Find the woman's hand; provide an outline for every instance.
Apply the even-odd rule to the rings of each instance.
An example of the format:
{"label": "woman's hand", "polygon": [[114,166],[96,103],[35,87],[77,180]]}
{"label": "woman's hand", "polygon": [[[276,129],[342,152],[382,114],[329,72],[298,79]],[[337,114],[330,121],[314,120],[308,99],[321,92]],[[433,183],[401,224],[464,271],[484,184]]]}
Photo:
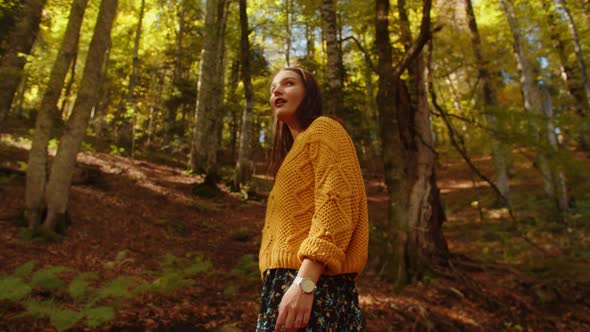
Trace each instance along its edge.
{"label": "woman's hand", "polygon": [[[280,331],[284,327],[282,331],[293,332],[298,329],[306,327],[309,321],[314,298],[314,293],[307,294],[297,285],[292,284],[282,297],[279,307],[279,315],[275,327],[275,331]],[[298,272],[298,276],[311,279],[316,284],[324,269],[322,264],[309,259],[305,257]]]}
{"label": "woman's hand", "polygon": [[[275,327],[275,331],[295,332],[298,329],[303,328],[307,325],[310,318],[314,295],[313,293],[309,294],[305,294],[298,285],[292,284],[283,296],[283,297],[279,306],[279,313]],[[281,329],[284,324],[284,328],[282,331]]]}

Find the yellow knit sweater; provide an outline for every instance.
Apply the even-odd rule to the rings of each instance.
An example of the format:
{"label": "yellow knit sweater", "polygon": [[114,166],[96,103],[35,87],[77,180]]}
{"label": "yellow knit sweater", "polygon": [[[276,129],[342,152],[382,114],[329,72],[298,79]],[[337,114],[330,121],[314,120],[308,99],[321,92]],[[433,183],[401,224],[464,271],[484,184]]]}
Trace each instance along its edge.
{"label": "yellow knit sweater", "polygon": [[299,134],[277,173],[273,188],[269,195],[259,257],[260,273],[271,268],[299,269],[304,257],[325,264],[324,274],[329,275],[361,272],[367,262],[369,232],[366,194],[363,179],[353,143],[345,129],[336,121],[327,117],[319,117],[307,129]]}

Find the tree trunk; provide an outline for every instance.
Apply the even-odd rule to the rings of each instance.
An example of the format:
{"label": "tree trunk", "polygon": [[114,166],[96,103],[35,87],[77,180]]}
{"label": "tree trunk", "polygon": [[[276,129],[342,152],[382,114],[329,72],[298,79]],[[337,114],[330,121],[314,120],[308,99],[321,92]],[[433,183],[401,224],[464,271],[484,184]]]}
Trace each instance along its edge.
{"label": "tree trunk", "polygon": [[491,142],[492,155],[495,167],[496,181],[496,185],[500,191],[503,197],[499,198],[499,203],[503,205],[511,206],[511,200],[508,179],[507,161],[505,154],[511,151],[498,139],[498,135],[502,127],[499,123],[496,112],[498,106],[495,91],[494,91],[487,66],[487,62],[483,55],[481,41],[471,0],[464,0],[467,21],[471,36],[471,42],[478,69],[478,79],[481,85],[481,93],[484,105],[483,104],[484,113],[489,127],[493,130]]}
{"label": "tree trunk", "polygon": [[[569,28],[572,37],[578,70],[581,80],[580,84],[583,88],[585,96],[585,104],[590,106],[590,82],[587,75],[586,66],[582,48],[580,42],[580,40],[576,26],[570,11],[565,0],[558,0],[559,5],[561,6]],[[582,122],[580,128],[580,139],[582,148],[586,150],[590,150],[590,118],[588,108],[584,108],[584,112],[582,116]]]}
{"label": "tree trunk", "polygon": [[[566,178],[562,168],[558,161],[553,160],[550,164],[552,177],[551,181],[555,190],[556,201],[555,201],[558,211],[563,212],[567,211],[569,207]],[[555,158],[556,153],[559,149],[557,138],[555,132],[555,126],[552,121],[554,117],[552,100],[550,95],[546,88],[542,88],[543,106],[546,122],[546,131],[549,150],[553,152],[552,156]]]}
{"label": "tree trunk", "polygon": [[245,100],[245,105],[242,117],[242,122],[238,157],[236,165],[236,171],[233,186],[236,191],[240,189],[240,185],[248,183],[253,172],[253,163],[251,153],[251,144],[253,133],[252,131],[253,127],[252,123],[253,111],[253,89],[251,79],[250,59],[249,51],[250,47],[249,40],[249,28],[247,12],[247,0],[240,0],[241,48],[241,73],[244,86]]}
{"label": "tree trunk", "polygon": [[582,79],[582,84],[583,84],[588,102],[590,105],[590,82],[587,75],[585,62],[581,45],[580,40],[576,26],[570,11],[567,5],[565,0],[556,0],[562,8],[564,14],[568,24],[568,27],[572,36],[576,58],[579,69]]}
{"label": "tree trunk", "polygon": [[286,19],[285,34],[285,64],[288,68],[291,64],[290,65],[291,42],[291,36],[292,14],[292,4],[293,0],[285,0],[285,15]]}
{"label": "tree trunk", "polygon": [[57,105],[68,69],[77,51],[77,47],[81,25],[88,0],[73,0],[64,38],[51,72],[47,88],[44,94],[37,117],[34,135],[28,161],[25,206],[25,215],[30,228],[38,226],[41,220],[45,205],[43,200],[46,186],[48,149],[48,144],[52,134],[54,122],[60,115],[57,109]]}
{"label": "tree trunk", "polygon": [[323,23],[323,29],[326,42],[327,56],[327,87],[325,109],[328,114],[343,117],[344,113],[341,68],[343,67],[339,53],[339,43],[337,33],[337,25],[335,4],[336,0],[322,0],[321,12]]}
{"label": "tree trunk", "polygon": [[537,164],[543,176],[545,193],[549,198],[557,201],[558,197],[553,181],[555,177],[549,164],[549,159],[546,149],[548,141],[547,142],[546,128],[543,124],[545,117],[545,113],[543,105],[543,95],[536,82],[532,65],[530,64],[518,21],[511,0],[499,0],[505,13],[514,39],[513,47],[521,78],[521,86],[524,102],[524,108],[529,113],[530,127],[537,152]]}
{"label": "tree trunk", "polygon": [[225,25],[227,18],[227,8],[225,0],[207,0],[204,40],[210,41],[203,47],[199,71],[198,93],[192,144],[190,156],[190,168],[197,172],[204,172],[211,183],[215,182],[217,175],[217,162],[216,155],[219,142],[217,132],[223,108],[223,97],[224,81],[223,77],[224,53],[224,41]]}
{"label": "tree trunk", "polygon": [[132,71],[129,81],[128,90],[126,101],[127,106],[126,109],[127,112],[132,111],[129,115],[131,118],[131,144],[132,142],[131,156],[133,159],[135,150],[135,133],[137,105],[136,104],[134,91],[136,83],[138,79],[139,63],[139,52],[141,37],[142,28],[145,6],[145,0],[141,0],[140,10],[135,37],[133,54]]}
{"label": "tree trunk", "polygon": [[420,278],[428,267],[434,263],[436,258],[445,256],[448,251],[440,228],[444,217],[435,183],[434,170],[434,160],[432,151],[429,114],[424,87],[423,66],[419,58],[415,80],[417,108],[411,106],[410,97],[404,82],[400,78],[401,73],[412,61],[417,59],[425,41],[425,34],[429,33],[429,17],[431,2],[427,0],[423,1],[424,11],[420,38],[412,45],[394,71],[392,56],[392,48],[389,36],[389,0],[376,0],[375,40],[378,57],[377,71],[379,76],[377,100],[385,178],[388,194],[388,229],[384,235],[389,239],[381,265],[387,277],[393,279],[398,289],[411,281]]}
{"label": "tree trunk", "polygon": [[52,165],[51,172],[47,187],[46,198],[48,211],[43,227],[48,230],[53,231],[57,223],[65,217],[66,213],[72,174],[76,163],[76,158],[87,129],[91,109],[96,105],[97,94],[96,83],[100,81],[101,71],[105,54],[110,44],[110,35],[113,22],[116,15],[118,0],[102,0],[100,6],[98,16],[88,53],[83,75],[75,104],[71,115],[68,121],[67,129],[61,139],[57,153]]}
{"label": "tree trunk", "polygon": [[20,16],[17,22],[7,38],[7,48],[4,55],[0,61],[0,123],[2,123],[10,110],[14,95],[21,80],[21,73],[26,62],[26,57],[22,56],[30,53],[38,32],[43,8],[47,0],[23,0],[21,5]]}
{"label": "tree trunk", "polygon": [[[183,54],[183,41],[186,28],[185,9],[185,2],[183,1],[177,6],[178,30],[176,34],[175,47],[175,53],[173,77],[173,82],[170,94],[173,96],[177,94],[176,90],[183,78],[184,69]],[[165,118],[163,124],[163,136],[168,140],[172,140],[177,130],[177,115],[180,104],[179,102],[175,102],[171,103],[168,103],[165,110]]]}

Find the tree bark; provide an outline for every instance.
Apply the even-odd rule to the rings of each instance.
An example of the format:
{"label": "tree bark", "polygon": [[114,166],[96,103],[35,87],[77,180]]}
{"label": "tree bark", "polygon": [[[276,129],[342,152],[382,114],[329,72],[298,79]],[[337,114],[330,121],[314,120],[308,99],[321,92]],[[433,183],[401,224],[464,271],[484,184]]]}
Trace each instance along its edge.
{"label": "tree bark", "polygon": [[[558,211],[564,212],[568,210],[569,206],[567,188],[565,173],[564,172],[558,161],[553,160],[550,164],[552,177],[551,179],[553,187],[555,190],[556,201],[555,201]],[[559,148],[555,131],[555,126],[553,123],[553,106],[551,96],[545,87],[542,88],[543,104],[543,109],[546,120],[546,128],[547,140],[550,151],[552,151],[554,157]]]}
{"label": "tree bark", "polygon": [[292,8],[293,0],[285,0],[285,9],[286,23],[285,30],[286,28],[285,39],[285,64],[287,67],[291,66],[290,62],[291,44],[291,37],[292,15]]}
{"label": "tree bark", "polygon": [[54,123],[59,116],[57,105],[68,69],[76,53],[82,20],[89,0],[73,0],[66,29],[61,46],[51,72],[47,88],[44,94],[36,120],[36,125],[28,161],[25,204],[25,215],[30,229],[40,224],[45,204],[43,200],[45,192],[47,173],[48,144],[52,134]]}
{"label": "tree bark", "polygon": [[341,69],[343,68],[339,48],[339,43],[337,33],[338,29],[337,27],[336,10],[335,6],[336,0],[323,0],[321,10],[324,34],[326,42],[327,56],[327,88],[325,108],[327,114],[336,115],[340,117],[344,116],[343,94],[342,87],[342,76]]}
{"label": "tree bark", "polygon": [[251,152],[252,150],[251,145],[253,133],[253,124],[252,122],[254,101],[253,98],[253,88],[251,80],[251,71],[249,57],[250,59],[249,51],[250,47],[249,40],[249,28],[247,12],[247,0],[240,0],[241,49],[241,73],[244,86],[245,102],[244,112],[243,113],[238,157],[236,165],[236,171],[233,185],[235,190],[240,190],[240,185],[248,183],[254,170]]}
{"label": "tree bark", "polygon": [[207,0],[206,8],[205,29],[204,39],[208,41],[203,48],[199,71],[198,93],[192,144],[190,156],[189,167],[194,171],[204,173],[213,184],[217,176],[217,161],[216,156],[218,144],[218,128],[223,108],[223,97],[224,81],[223,77],[224,53],[224,43],[225,25],[227,17],[227,8],[225,0]]}
{"label": "tree bark", "polygon": [[557,0],[563,10],[573,40],[575,53],[578,66],[582,79],[582,81],[588,102],[590,105],[590,82],[587,75],[585,61],[578,33],[577,28],[574,21],[568,6],[567,5],[565,0]]}
{"label": "tree bark", "polygon": [[484,114],[490,128],[493,129],[491,143],[492,155],[495,167],[496,185],[502,195],[498,202],[503,205],[511,206],[511,201],[510,190],[508,180],[508,167],[505,154],[511,151],[497,138],[497,133],[500,132],[501,126],[496,115],[496,111],[498,106],[495,93],[487,66],[487,62],[483,55],[481,41],[471,0],[464,0],[467,22],[471,35],[471,42],[478,70],[478,79],[481,85],[481,94],[483,98],[483,106]]}
{"label": "tree bark", "polygon": [[118,0],[102,0],[100,6],[97,21],[91,41],[77,98],[65,132],[61,140],[51,168],[51,175],[47,185],[46,198],[48,211],[43,227],[48,230],[53,231],[57,223],[65,217],[67,207],[72,174],[81,143],[85,135],[90,116],[90,112],[96,103],[97,95],[96,83],[100,81],[101,71],[105,54],[110,44],[110,35],[113,22],[116,15]]}
{"label": "tree bark", "polygon": [[512,0],[500,0],[500,3],[505,13],[513,36],[513,48],[520,74],[521,86],[524,102],[524,108],[529,114],[529,125],[533,136],[532,138],[537,150],[537,164],[543,176],[545,194],[551,199],[557,201],[558,197],[554,182],[555,174],[553,174],[546,148],[548,144],[545,122],[551,120],[546,118],[543,103],[544,98],[542,93],[535,80],[534,72],[525,49],[525,43],[522,36],[518,20],[513,7]]}
{"label": "tree bark", "polygon": [[[583,89],[583,92],[585,96],[585,104],[586,106],[590,105],[590,82],[587,75],[586,66],[582,48],[580,42],[578,31],[568,6],[567,5],[565,0],[558,0],[559,5],[561,6],[568,25],[569,30],[571,34],[578,67],[579,76],[581,80],[580,84]],[[590,119],[588,106],[583,109],[580,130],[580,144],[583,149],[590,150]]]}
{"label": "tree bark", "polygon": [[137,79],[138,81],[139,63],[139,51],[141,38],[142,26],[145,8],[145,0],[142,0],[141,3],[139,16],[136,31],[134,44],[132,68],[132,72],[130,76],[126,104],[127,104],[126,111],[131,110],[131,144],[132,142],[131,156],[133,159],[135,150],[135,133],[137,105],[136,106],[135,95],[134,91]]}
{"label": "tree bark", "polygon": [[10,110],[14,95],[21,80],[21,74],[26,62],[26,55],[30,54],[33,45],[38,33],[41,16],[46,0],[23,0],[21,5],[20,16],[17,22],[7,38],[8,45],[4,55],[0,60],[0,100],[0,123],[3,123],[7,115]]}
{"label": "tree bark", "polygon": [[[431,144],[430,122],[424,84],[423,67],[419,54],[429,36],[430,0],[423,1],[423,18],[420,37],[411,45],[399,64],[393,69],[392,48],[389,36],[389,0],[376,0],[375,40],[378,57],[377,71],[379,76],[377,102],[385,179],[388,193],[388,224],[385,236],[389,239],[381,266],[387,277],[394,280],[398,289],[413,280],[421,278],[426,269],[440,257],[445,257],[448,251],[441,229],[444,216],[435,183],[434,166],[434,157]],[[412,61],[417,61],[415,83],[416,108],[412,107],[410,96],[405,84],[400,78],[401,74]]]}

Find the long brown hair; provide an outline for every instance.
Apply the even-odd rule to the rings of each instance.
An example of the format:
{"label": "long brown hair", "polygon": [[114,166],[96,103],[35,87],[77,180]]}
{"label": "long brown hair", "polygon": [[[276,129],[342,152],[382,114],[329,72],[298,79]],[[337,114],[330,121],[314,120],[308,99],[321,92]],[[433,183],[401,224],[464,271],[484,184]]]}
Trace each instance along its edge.
{"label": "long brown hair", "polygon": [[[305,131],[314,120],[322,115],[322,101],[320,89],[314,76],[307,70],[297,67],[289,67],[281,69],[281,71],[287,70],[296,73],[300,78],[304,85],[304,97],[295,112],[295,116],[298,128]],[[273,144],[269,168],[270,173],[275,177],[285,157],[292,147],[294,140],[288,127],[285,123],[281,121],[275,116],[274,123],[274,131]]]}

